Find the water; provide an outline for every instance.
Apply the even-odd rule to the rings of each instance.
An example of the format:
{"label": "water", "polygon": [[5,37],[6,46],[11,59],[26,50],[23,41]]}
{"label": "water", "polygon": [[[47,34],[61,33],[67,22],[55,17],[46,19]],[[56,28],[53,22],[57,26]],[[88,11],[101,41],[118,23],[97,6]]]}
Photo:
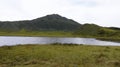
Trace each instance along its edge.
{"label": "water", "polygon": [[0,46],[8,45],[12,45],[25,44],[43,44],[58,43],[69,43],[67,44],[71,43],[76,44],[81,44],[94,45],[109,46],[120,46],[120,43],[115,42],[105,41],[98,40],[94,38],[74,38],[76,37],[72,38],[66,37],[67,38],[63,37],[25,37],[11,36],[0,36]]}

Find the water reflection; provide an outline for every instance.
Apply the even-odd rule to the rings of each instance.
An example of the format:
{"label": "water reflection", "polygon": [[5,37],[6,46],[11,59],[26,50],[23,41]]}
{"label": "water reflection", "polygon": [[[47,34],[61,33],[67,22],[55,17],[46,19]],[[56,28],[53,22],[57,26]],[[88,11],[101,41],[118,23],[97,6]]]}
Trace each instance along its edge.
{"label": "water reflection", "polygon": [[22,37],[8,36],[0,36],[0,46],[7,45],[11,45],[26,44],[43,44],[58,43],[66,43],[81,44],[96,45],[106,46],[107,45],[116,46],[120,46],[120,43],[107,41],[96,40],[95,38],[69,38],[55,37]]}

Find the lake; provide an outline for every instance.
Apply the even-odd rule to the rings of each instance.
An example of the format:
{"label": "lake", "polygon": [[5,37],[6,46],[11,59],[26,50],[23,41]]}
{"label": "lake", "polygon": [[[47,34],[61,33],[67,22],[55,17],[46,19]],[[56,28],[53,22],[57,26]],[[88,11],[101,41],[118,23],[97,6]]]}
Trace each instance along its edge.
{"label": "lake", "polygon": [[120,46],[120,43],[116,42],[106,41],[98,40],[94,38],[85,38],[71,37],[25,37],[11,36],[0,36],[0,46],[9,45],[9,46],[13,45],[26,44],[43,44],[58,43],[66,43],[70,44],[71,43],[76,44],[80,44],[93,45],[108,46]]}

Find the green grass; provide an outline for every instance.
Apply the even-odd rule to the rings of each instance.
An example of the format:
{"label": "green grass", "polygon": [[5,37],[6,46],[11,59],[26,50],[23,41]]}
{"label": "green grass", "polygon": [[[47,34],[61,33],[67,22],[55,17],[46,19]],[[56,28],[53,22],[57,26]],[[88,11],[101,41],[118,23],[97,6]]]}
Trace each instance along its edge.
{"label": "green grass", "polygon": [[97,39],[107,41],[111,41],[120,42],[120,37],[99,37],[95,39]]}
{"label": "green grass", "polygon": [[9,46],[4,46],[0,47],[0,67],[120,67],[120,47],[106,46],[92,46],[78,45],[62,44],[64,45],[58,44],[54,44],[50,45],[25,45]]}
{"label": "green grass", "polygon": [[49,37],[47,36],[52,37],[56,37],[54,36],[61,37],[66,37],[75,36],[71,34],[73,33],[72,32],[68,32],[60,31],[43,31],[39,32],[35,31],[37,32],[33,31],[35,32],[0,32],[0,36],[44,36]]}

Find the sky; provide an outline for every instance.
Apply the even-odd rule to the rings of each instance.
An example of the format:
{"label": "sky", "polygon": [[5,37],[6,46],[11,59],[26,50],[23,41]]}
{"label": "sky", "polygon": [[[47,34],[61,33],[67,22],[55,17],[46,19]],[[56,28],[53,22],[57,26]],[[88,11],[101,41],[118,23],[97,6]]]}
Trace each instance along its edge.
{"label": "sky", "polygon": [[101,26],[105,26],[109,27],[112,26],[116,27],[120,27],[120,0],[0,0],[0,21],[12,21],[25,20],[29,20],[33,19],[47,15],[54,14],[58,14],[62,16],[66,17],[70,19],[72,19],[82,24],[87,23],[93,23]]}

